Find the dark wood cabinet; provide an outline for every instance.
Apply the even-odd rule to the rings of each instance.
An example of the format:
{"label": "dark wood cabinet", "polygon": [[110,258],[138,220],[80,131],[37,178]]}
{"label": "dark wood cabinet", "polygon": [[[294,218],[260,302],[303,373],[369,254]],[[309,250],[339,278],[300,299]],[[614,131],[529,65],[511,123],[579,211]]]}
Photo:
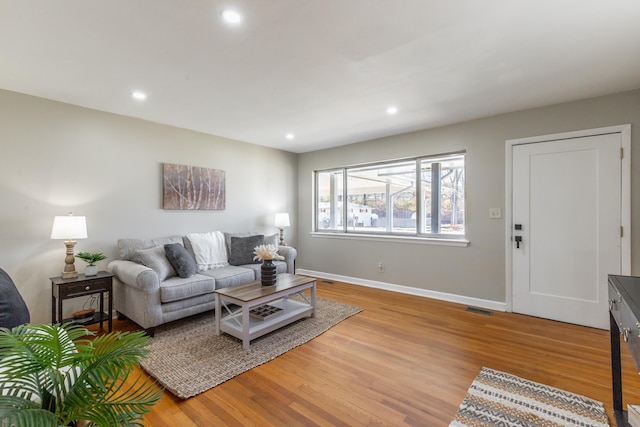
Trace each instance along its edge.
{"label": "dark wood cabinet", "polygon": [[[64,279],[60,277],[54,277],[50,278],[52,286],[52,323],[64,323],[74,321],[81,325],[87,325],[99,323],[101,329],[105,320],[108,324],[108,331],[112,332],[112,313],[113,307],[112,288],[112,281],[113,275],[107,272],[102,271],[93,276],[86,276],[82,273],[76,278],[68,279]],[[83,319],[63,318],[63,300],[92,295],[99,294],[99,309],[95,312],[93,316]],[[108,307],[105,313],[104,300],[106,292],[108,299]]]}
{"label": "dark wood cabinet", "polygon": [[621,358],[621,337],[626,344],[639,373],[640,371],[640,277],[609,275],[608,280],[608,294],[610,321],[610,334],[613,398],[613,407],[616,418],[617,426],[628,426],[627,419],[627,413],[624,409],[622,391]]}

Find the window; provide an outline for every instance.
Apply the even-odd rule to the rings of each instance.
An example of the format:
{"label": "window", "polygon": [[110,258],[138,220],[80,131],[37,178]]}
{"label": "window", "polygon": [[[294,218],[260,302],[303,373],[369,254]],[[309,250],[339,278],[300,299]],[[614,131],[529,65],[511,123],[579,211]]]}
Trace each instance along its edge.
{"label": "window", "polygon": [[316,229],[342,230],[343,218],[343,205],[342,201],[344,194],[344,170],[337,170],[319,173],[316,173],[317,192],[316,215],[317,222]]}
{"label": "window", "polygon": [[464,170],[464,155],[453,156],[435,159],[419,159],[422,187],[422,199],[424,215],[420,230],[423,234],[446,235],[464,235],[465,214],[464,201],[464,181],[465,177]]}
{"label": "window", "polygon": [[315,171],[315,231],[368,234],[384,234],[404,236],[461,238],[465,235],[464,180],[465,155],[459,153],[435,157],[424,157],[383,163],[320,171]]}

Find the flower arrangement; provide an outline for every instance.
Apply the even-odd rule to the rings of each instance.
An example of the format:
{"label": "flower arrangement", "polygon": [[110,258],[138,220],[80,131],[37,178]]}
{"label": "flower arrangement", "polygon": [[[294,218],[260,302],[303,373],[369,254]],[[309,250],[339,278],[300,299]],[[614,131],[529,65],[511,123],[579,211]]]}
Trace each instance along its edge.
{"label": "flower arrangement", "polygon": [[265,260],[284,260],[285,258],[277,253],[278,249],[274,245],[268,244],[266,245],[262,245],[254,247],[254,260],[264,261]]}

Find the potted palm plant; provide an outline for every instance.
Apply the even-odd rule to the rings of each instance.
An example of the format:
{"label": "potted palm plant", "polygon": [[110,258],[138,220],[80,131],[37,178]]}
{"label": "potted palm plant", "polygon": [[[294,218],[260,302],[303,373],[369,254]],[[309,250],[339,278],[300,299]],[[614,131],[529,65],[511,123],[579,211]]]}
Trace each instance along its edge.
{"label": "potted palm plant", "polygon": [[76,257],[88,263],[88,265],[85,269],[85,276],[95,276],[97,273],[97,268],[95,265],[96,262],[103,260],[107,258],[103,253],[99,253],[79,252]]}
{"label": "potted palm plant", "polygon": [[131,376],[141,359],[148,354],[149,339],[143,331],[133,332],[114,332],[90,338],[94,333],[78,325],[69,323],[44,325],[24,324],[11,329],[0,328],[0,348],[2,355],[0,362],[0,425],[45,427],[72,426],[141,426],[142,417],[160,398],[163,389],[141,372],[136,376]]}

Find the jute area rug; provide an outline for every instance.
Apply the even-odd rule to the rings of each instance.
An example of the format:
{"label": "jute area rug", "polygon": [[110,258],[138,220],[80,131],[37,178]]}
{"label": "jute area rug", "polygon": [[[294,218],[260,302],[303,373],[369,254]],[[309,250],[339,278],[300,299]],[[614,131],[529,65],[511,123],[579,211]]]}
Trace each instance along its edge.
{"label": "jute area rug", "polygon": [[553,427],[567,426],[608,427],[609,423],[602,403],[583,396],[524,379],[502,372],[483,368],[471,385],[465,398],[459,408],[455,418],[449,427],[520,426],[532,427],[536,426]]}
{"label": "jute area rug", "polygon": [[243,350],[241,341],[226,334],[215,336],[214,313],[209,312],[167,324],[157,328],[150,347],[151,351],[148,357],[140,362],[142,367],[172,394],[184,399],[194,396],[218,385],[246,371],[271,360],[286,352],[311,340],[345,319],[358,313],[361,309],[353,306],[317,297],[316,317],[303,319],[269,334],[251,341],[250,350]]}

